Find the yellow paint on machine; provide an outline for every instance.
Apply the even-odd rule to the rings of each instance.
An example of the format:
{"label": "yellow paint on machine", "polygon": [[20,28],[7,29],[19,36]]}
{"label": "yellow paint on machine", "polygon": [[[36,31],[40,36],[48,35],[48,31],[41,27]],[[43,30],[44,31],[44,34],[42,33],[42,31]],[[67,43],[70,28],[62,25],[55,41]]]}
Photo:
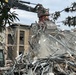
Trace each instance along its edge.
{"label": "yellow paint on machine", "polygon": [[8,0],[5,0],[5,2],[8,2]]}

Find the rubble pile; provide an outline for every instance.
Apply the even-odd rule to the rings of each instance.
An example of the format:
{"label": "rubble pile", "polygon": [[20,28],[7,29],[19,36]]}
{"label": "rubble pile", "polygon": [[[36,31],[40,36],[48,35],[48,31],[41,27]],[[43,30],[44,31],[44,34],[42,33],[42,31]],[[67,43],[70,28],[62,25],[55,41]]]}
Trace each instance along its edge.
{"label": "rubble pile", "polygon": [[[30,61],[28,61],[25,59],[25,55],[24,57],[22,56],[24,58],[19,60],[19,61],[14,64],[14,66],[4,75],[75,75],[76,73],[76,55],[71,54],[69,53],[65,53],[65,54],[53,56],[50,56],[46,58],[42,58],[38,59],[35,60],[30,63]],[[23,59],[26,60],[27,61],[23,61]]]}
{"label": "rubble pile", "polygon": [[[23,55],[25,54],[20,54],[19,56],[15,58],[15,62],[13,66],[7,71],[3,74],[5,75],[76,75],[76,56],[74,52],[70,49],[69,49],[67,45],[64,44],[67,42],[62,43],[64,42],[62,41],[66,39],[58,38],[57,36],[57,39],[54,35],[54,38],[52,35],[48,35],[43,33],[40,34],[42,35],[39,35],[37,39],[38,42],[35,42],[34,47],[31,52],[30,49],[28,53],[29,54]],[[38,36],[35,36],[34,39],[35,41],[35,38]],[[44,52],[45,50],[45,54]]]}
{"label": "rubble pile", "polygon": [[54,75],[70,75],[74,74],[72,75],[76,74],[76,56],[74,55],[73,55],[66,53],[66,54],[55,56],[51,57],[51,56],[47,58],[36,60],[38,61],[34,64],[35,68],[34,66],[34,71],[36,75],[46,75],[50,74],[51,75],[52,72]]}

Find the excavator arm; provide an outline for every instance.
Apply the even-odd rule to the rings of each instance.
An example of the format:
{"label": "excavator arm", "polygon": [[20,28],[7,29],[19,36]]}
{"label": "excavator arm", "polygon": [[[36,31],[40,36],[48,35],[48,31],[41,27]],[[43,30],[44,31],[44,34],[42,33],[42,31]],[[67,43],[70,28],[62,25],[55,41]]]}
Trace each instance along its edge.
{"label": "excavator arm", "polygon": [[[36,7],[39,6],[33,3],[27,2],[26,1],[18,1],[18,0],[5,0],[6,3],[9,5],[10,8],[16,8],[21,10],[25,10],[26,11],[37,13]],[[31,7],[32,6],[26,5],[26,4],[33,4],[36,5],[35,7]],[[26,3],[26,4],[25,3]]]}

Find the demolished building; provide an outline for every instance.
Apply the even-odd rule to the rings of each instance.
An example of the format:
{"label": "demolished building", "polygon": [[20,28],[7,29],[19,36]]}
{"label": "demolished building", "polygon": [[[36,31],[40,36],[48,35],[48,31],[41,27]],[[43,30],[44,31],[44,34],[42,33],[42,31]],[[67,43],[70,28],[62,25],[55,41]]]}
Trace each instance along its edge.
{"label": "demolished building", "polygon": [[[68,52],[70,55],[70,51],[71,52],[75,54],[76,51],[75,42],[76,44],[75,40],[76,42],[76,37],[75,33],[76,33],[75,31],[70,31],[64,30],[66,31],[59,31],[55,33],[56,32],[52,32],[52,35],[41,34],[40,40],[39,41],[39,45],[41,45],[37,47],[40,49],[40,53],[42,53],[38,55],[39,59],[37,63],[40,63],[41,65],[40,60],[41,60],[44,64],[46,60],[50,60],[48,58],[45,59],[45,61],[43,61],[44,58],[42,60],[42,57],[46,57],[50,57],[50,54],[52,59],[51,60],[56,60],[57,62],[56,58],[57,59],[61,61],[63,62],[63,60],[58,59],[59,58],[63,59],[60,57],[61,55],[65,56],[68,54],[64,54]],[[24,62],[22,59],[16,59],[18,58],[22,58],[22,55],[27,56],[28,52],[30,53],[31,52],[30,49],[31,51],[30,47],[31,45],[29,44],[29,40],[32,35],[31,34],[31,26],[28,25],[24,25],[15,23],[11,25],[6,28],[5,35],[6,38],[4,38],[5,42],[3,43],[6,43],[2,46],[4,46],[3,52],[4,52],[5,59],[5,63],[7,67],[7,63],[11,62],[8,60],[12,60],[12,61],[14,64],[16,60],[20,61],[20,60]],[[27,65],[28,67],[30,63],[32,63],[36,66],[38,65],[34,64],[33,60],[34,61],[33,59],[31,62],[30,57],[29,55],[25,60],[25,62],[27,58]],[[16,63],[15,65],[17,65],[18,63],[22,64],[21,63],[24,65],[25,63],[20,62]],[[19,65],[21,69],[19,69],[20,71],[20,73],[22,69],[20,65]],[[14,66],[14,70],[11,72],[16,71]],[[48,32],[51,34],[51,33],[50,29]],[[61,65],[62,65],[62,64],[60,61]],[[56,57],[54,56],[57,56],[57,58]],[[45,53],[44,51],[45,49]],[[47,50],[49,51],[46,51]],[[74,64],[75,66],[75,63]]]}
{"label": "demolished building", "polygon": [[[6,28],[5,33],[3,33],[5,38],[4,39],[5,43],[4,41],[5,46],[4,44],[5,52],[5,61],[6,59],[13,60],[19,55],[22,53],[26,54],[28,52],[30,45],[29,46],[29,41],[31,34],[31,29],[30,31],[31,26],[27,25],[17,24],[19,23],[15,23],[11,25]],[[66,45],[69,49],[76,50],[75,44],[76,45],[75,43],[76,39],[75,40],[76,36],[75,33],[76,33],[74,29],[71,33],[71,31],[67,31],[67,30],[57,32],[53,32],[50,30],[48,31],[46,31],[56,37],[58,40],[59,38],[62,43],[63,41],[63,44],[67,44]]]}
{"label": "demolished building", "polygon": [[[26,25],[17,24],[13,24],[11,25],[6,28],[7,29],[0,33],[1,38],[0,36],[1,39],[0,40],[1,41],[3,42],[0,42],[1,43],[0,47],[1,45],[0,49],[4,52],[4,55],[5,59],[4,57],[5,61],[6,62],[8,62],[6,60],[10,60],[14,61],[16,57],[22,53],[26,54],[26,53],[29,48],[29,43],[28,42],[30,34],[30,26]],[[5,64],[6,64],[7,63],[5,63]]]}

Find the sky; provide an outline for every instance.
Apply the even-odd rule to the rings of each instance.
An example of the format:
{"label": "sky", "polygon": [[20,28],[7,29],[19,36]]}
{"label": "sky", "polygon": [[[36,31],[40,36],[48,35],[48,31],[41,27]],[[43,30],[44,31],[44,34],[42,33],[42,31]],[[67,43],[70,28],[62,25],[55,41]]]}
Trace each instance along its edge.
{"label": "sky", "polygon": [[[70,7],[73,2],[76,2],[76,0],[23,0],[21,1],[25,1],[33,3],[38,4],[38,3],[43,5],[45,8],[49,8],[49,10],[50,14],[56,12],[56,11],[60,11],[67,7]],[[18,19],[19,17],[20,21],[15,21],[18,23],[29,25],[31,25],[31,23],[35,23],[35,21],[38,21],[38,18],[36,13],[34,13],[22,10],[18,9],[13,9],[15,10],[11,9],[11,11],[15,11],[18,15]],[[62,12],[61,15],[56,22],[56,25],[60,25],[60,27],[58,28],[62,29],[66,30],[64,29],[70,30],[70,29],[75,27],[70,27],[66,26],[62,23],[59,22],[65,20],[65,18],[71,15],[72,16],[76,16],[76,12],[71,12],[73,13],[68,12],[70,13]],[[33,5],[29,4],[29,6],[35,7],[35,5]],[[51,16],[50,17],[51,19]]]}

